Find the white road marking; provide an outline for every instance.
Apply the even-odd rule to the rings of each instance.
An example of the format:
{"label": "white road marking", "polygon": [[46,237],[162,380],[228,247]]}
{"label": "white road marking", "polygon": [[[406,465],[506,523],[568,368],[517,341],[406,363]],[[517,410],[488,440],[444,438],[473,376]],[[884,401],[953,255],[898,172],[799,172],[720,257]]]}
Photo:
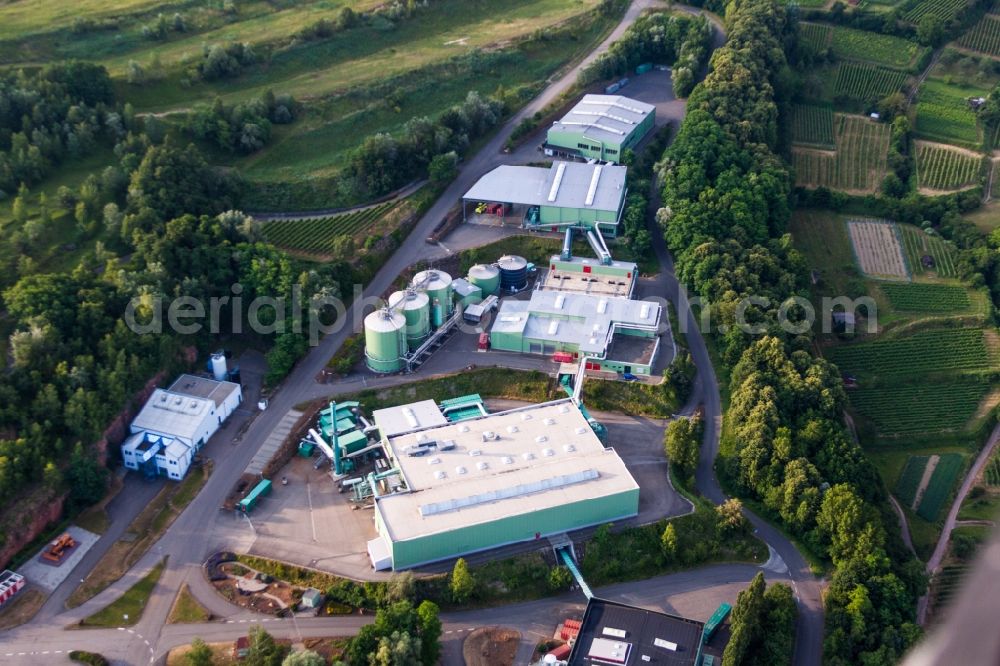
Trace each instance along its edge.
{"label": "white road marking", "polygon": [[450,255],[453,252],[448,248],[443,244],[444,243],[439,242],[437,244]]}
{"label": "white road marking", "polygon": [[42,655],[46,655],[50,654],[50,651],[45,651],[41,652]]}
{"label": "white road marking", "polygon": [[307,489],[307,494],[309,509],[310,520],[312,529],[312,538],[313,542],[317,542],[317,536],[315,522],[314,518],[313,505],[311,499],[311,487],[307,479],[306,485]]}

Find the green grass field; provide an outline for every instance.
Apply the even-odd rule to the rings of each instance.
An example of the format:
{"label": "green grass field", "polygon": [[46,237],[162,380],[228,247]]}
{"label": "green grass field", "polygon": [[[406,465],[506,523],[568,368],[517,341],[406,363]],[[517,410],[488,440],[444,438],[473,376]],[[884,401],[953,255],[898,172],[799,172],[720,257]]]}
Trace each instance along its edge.
{"label": "green grass field", "polygon": [[895,495],[904,505],[909,506],[913,503],[928,460],[930,456],[923,455],[921,456],[910,456],[907,460],[896,486]]}
{"label": "green grass field", "polygon": [[831,152],[797,148],[793,150],[792,160],[796,175],[796,184],[812,188],[823,186],[833,189],[857,193],[868,193],[876,191],[885,175],[890,133],[889,125],[870,121],[867,117],[842,114],[834,114],[836,151]]}
{"label": "green grass field", "polygon": [[905,86],[907,75],[903,72],[867,63],[854,63],[844,62],[839,67],[834,92],[835,96],[864,101],[877,100],[900,90]]}
{"label": "green grass field", "polygon": [[792,127],[793,143],[833,149],[835,145],[833,122],[834,118],[832,109],[828,107],[805,105],[794,105],[792,112]]}
{"label": "green grass field", "polygon": [[978,22],[956,42],[960,46],[975,51],[993,56],[1000,56],[1000,17],[987,15]]}
{"label": "green grass field", "polygon": [[846,60],[861,60],[898,69],[910,69],[928,48],[902,38],[840,26],[834,26],[831,44],[835,57]]}
{"label": "green grass field", "polygon": [[[290,93],[300,98],[319,98],[388,79],[497,44],[516,42],[540,30],[544,31],[593,9],[598,0],[569,3],[559,0],[483,0],[439,0],[387,31],[382,24],[363,24],[324,40],[312,41],[273,51],[265,66],[251,67],[239,77],[209,83],[187,80],[180,63],[184,56],[180,54],[176,63],[164,59],[164,77],[144,86],[122,86],[123,90],[139,111],[159,111],[188,107],[198,101],[210,101],[218,95],[228,102],[257,97],[269,89]],[[130,57],[106,62],[113,72],[123,72]]]}
{"label": "green grass field", "polygon": [[952,191],[974,186],[980,182],[984,157],[975,155],[943,145],[918,142],[916,156],[918,187],[941,191]]}
{"label": "green grass field", "polygon": [[795,247],[804,254],[809,266],[816,270],[820,282],[815,289],[817,296],[825,294],[843,294],[854,298],[868,293],[867,286],[856,266],[850,241],[842,217],[834,212],[814,210],[798,210],[793,213],[789,226]]}
{"label": "green grass field", "polygon": [[91,627],[111,627],[132,626],[139,622],[145,607],[160,577],[165,566],[165,560],[161,560],[148,574],[137,582],[115,601],[103,609],[80,621],[80,626]]}
{"label": "green grass field", "polygon": [[982,141],[975,113],[968,106],[967,97],[987,94],[988,90],[961,86],[936,79],[928,79],[921,86],[917,96],[916,133],[921,138],[977,149]]}
{"label": "green grass field", "polygon": [[885,293],[892,307],[897,310],[915,313],[931,313],[964,312],[969,310],[972,305],[967,290],[959,286],[921,283],[892,283],[886,282],[878,286]]}
{"label": "green grass field", "polygon": [[[931,236],[916,226],[904,224],[898,224],[904,250],[911,273],[915,276],[927,275],[931,271],[939,277],[948,278],[957,276],[956,261],[956,252],[949,242],[938,236]],[[933,258],[933,268],[929,269],[925,268],[922,259],[925,255]]]}
{"label": "green grass field", "polygon": [[905,6],[906,10],[903,16],[904,20],[915,24],[929,14],[939,18],[945,23],[952,20],[968,7],[968,0],[912,0]]}
{"label": "green grass field", "polygon": [[962,430],[974,415],[981,401],[990,389],[989,383],[977,377],[965,377],[950,381],[940,381],[910,385],[892,385],[850,390],[851,403],[859,413],[869,419],[876,427],[880,436],[891,437],[908,436]]}
{"label": "green grass field", "polygon": [[929,522],[933,522],[937,520],[942,507],[948,499],[955,485],[956,480],[964,465],[965,459],[961,454],[942,454],[933,473],[917,509],[917,514]]}
{"label": "green grass field", "polygon": [[882,339],[839,346],[830,351],[830,359],[844,371],[867,376],[921,375],[926,373],[968,369],[983,369],[994,365],[985,345],[984,332],[980,329],[943,329],[923,331],[907,337]]}

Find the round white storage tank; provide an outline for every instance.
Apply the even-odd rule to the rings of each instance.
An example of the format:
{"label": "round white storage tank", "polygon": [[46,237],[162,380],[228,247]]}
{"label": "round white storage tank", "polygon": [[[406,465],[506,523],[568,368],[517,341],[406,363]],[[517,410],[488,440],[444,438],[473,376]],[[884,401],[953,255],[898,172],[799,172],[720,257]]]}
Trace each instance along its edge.
{"label": "round white storage tank", "polygon": [[216,381],[225,381],[228,373],[226,358],[224,352],[216,352],[211,357],[211,364],[213,376]]}

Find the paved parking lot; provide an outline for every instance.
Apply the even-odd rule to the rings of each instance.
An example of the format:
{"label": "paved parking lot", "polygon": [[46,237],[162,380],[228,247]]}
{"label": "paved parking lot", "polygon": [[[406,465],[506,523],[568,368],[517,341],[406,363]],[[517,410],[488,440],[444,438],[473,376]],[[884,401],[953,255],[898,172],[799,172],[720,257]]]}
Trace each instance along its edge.
{"label": "paved parking lot", "polygon": [[[312,467],[317,458],[308,459],[296,457],[274,479],[273,491],[249,515],[257,535],[250,549],[251,553],[364,579],[378,579],[384,576],[371,570],[366,548],[367,542],[376,537],[372,509],[355,509],[349,494],[339,494],[329,472],[329,464],[324,464],[318,471]],[[288,486],[280,483],[281,474],[288,477]]]}
{"label": "paved parking lot", "polygon": [[[66,530],[76,541],[78,545],[57,566],[41,559],[42,548],[28,562],[18,569],[28,582],[39,586],[47,592],[52,592],[67,578],[86,553],[97,541],[100,536],[77,526],[73,525]],[[49,547],[47,542],[44,548]]]}

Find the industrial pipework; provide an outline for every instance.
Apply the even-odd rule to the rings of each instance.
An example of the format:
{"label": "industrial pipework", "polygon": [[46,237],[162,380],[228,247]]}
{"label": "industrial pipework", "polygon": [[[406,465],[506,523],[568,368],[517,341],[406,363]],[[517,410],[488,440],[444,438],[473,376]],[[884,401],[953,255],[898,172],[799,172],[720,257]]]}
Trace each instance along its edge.
{"label": "industrial pipework", "polygon": [[587,230],[586,236],[593,250],[603,265],[610,265],[612,262],[612,257],[605,243],[602,235],[599,230]]}
{"label": "industrial pipework", "polygon": [[560,257],[562,261],[569,261],[572,257],[572,245],[573,241],[574,227],[570,226],[565,229],[565,233],[564,240]]}

